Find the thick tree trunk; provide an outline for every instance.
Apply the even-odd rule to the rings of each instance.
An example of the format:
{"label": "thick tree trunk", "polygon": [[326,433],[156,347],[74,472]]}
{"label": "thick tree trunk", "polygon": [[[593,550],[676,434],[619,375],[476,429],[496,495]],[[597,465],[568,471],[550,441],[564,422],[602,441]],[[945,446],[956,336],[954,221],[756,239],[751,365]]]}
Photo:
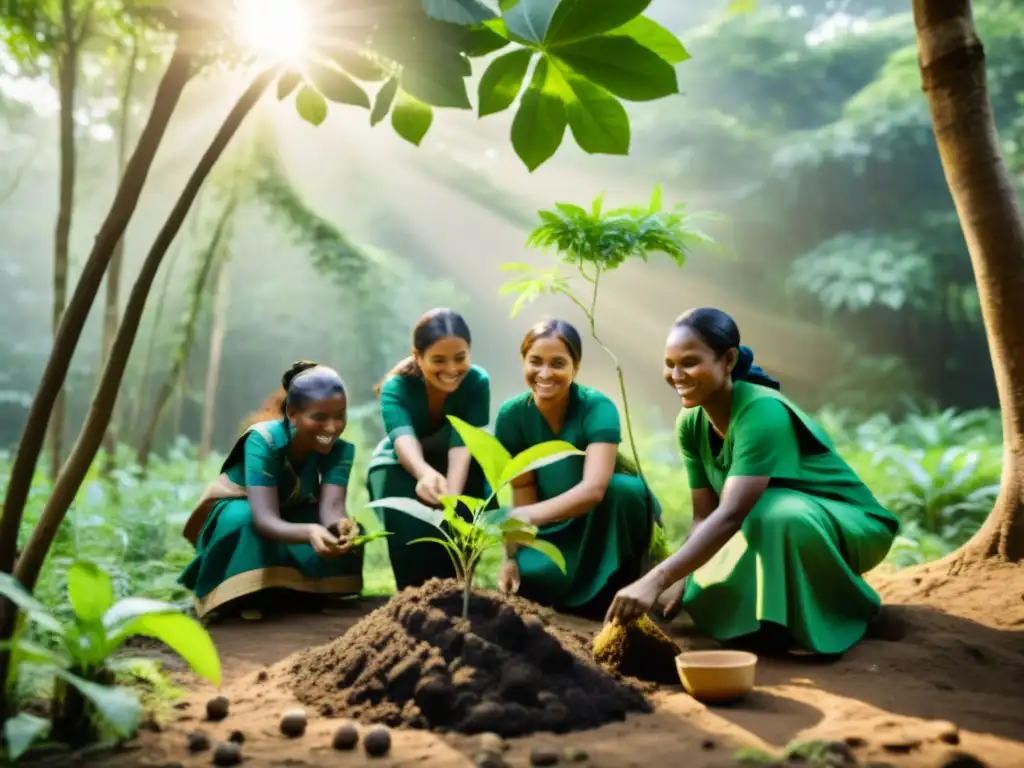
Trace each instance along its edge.
{"label": "thick tree trunk", "polygon": [[[116,244],[121,238],[133,213],[159,145],[190,74],[192,55],[179,46],[175,51],[158,89],[150,116],[126,170],[123,181],[100,230],[64,314],[49,357],[30,409],[10,474],[0,522],[0,571],[9,573],[13,570],[17,540],[24,507],[33,478],[52,409],[65,380],[71,360]],[[9,636],[2,627],[0,637]]]}
{"label": "thick tree trunk", "polygon": [[[106,278],[106,292],[100,367],[102,371],[108,359],[118,327],[120,286],[125,240],[123,236],[118,242],[111,259]],[[118,184],[123,178],[128,151],[131,113],[134,95],[134,85],[140,47],[138,33],[132,36],[131,50],[125,74],[117,132],[117,166]],[[115,459],[117,439],[115,422],[112,420],[105,435],[104,448],[106,455],[105,472],[109,473],[113,468]]]}
{"label": "thick tree trunk", "polygon": [[[78,58],[74,11],[72,0],[62,0],[61,6],[64,41],[58,63],[60,171],[58,215],[55,229],[53,270],[52,331],[56,341],[67,299],[69,259],[69,245],[73,211],[76,163],[75,152],[75,121],[74,116]],[[49,422],[50,476],[55,479],[61,469],[64,431],[66,419],[66,398],[64,390],[61,386],[54,401]]]}
{"label": "thick tree trunk", "polygon": [[201,462],[207,459],[212,449],[215,422],[216,402],[223,349],[223,344],[227,325],[226,321],[230,297],[230,271],[231,249],[226,246],[219,261],[214,287],[214,299],[211,311],[211,326],[209,352],[205,382],[200,442],[197,456]]}
{"label": "thick tree trunk", "polygon": [[1004,459],[1001,489],[992,512],[977,534],[949,560],[954,571],[992,557],[1016,562],[1024,559],[1024,223],[1015,190],[1002,157],[987,90],[984,52],[973,23],[970,0],[913,0],[921,73],[944,171],[966,240],[975,276],[1001,408],[1004,439]]}
{"label": "thick tree trunk", "polygon": [[16,565],[15,576],[29,590],[33,589],[55,533],[75,497],[102,442],[152,284],[163,258],[186,217],[191,206],[211,170],[244,119],[279,72],[280,67],[275,65],[259,74],[251,83],[230,112],[198,164],[146,258],[131,291],[113,348],[79,436],[43,510],[42,515]]}

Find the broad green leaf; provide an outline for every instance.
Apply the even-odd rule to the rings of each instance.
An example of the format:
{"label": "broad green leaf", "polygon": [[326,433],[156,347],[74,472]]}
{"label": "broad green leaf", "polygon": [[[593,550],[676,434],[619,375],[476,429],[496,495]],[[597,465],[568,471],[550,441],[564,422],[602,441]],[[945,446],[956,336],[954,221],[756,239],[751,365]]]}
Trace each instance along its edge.
{"label": "broad green leaf", "polygon": [[646,16],[641,16],[610,32],[609,35],[619,35],[631,38],[641,45],[649,49],[670,64],[678,64],[691,58],[690,54],[674,34],[664,27]]}
{"label": "broad green leaf", "polygon": [[365,91],[350,77],[339,69],[314,62],[308,62],[308,71],[311,81],[321,95],[332,102],[349,104],[366,108],[370,108],[370,101]]}
{"label": "broad green leaf", "polygon": [[454,506],[446,505],[443,510],[444,518],[453,531],[455,531],[461,539],[471,536],[473,531],[473,525],[456,513]]}
{"label": "broad green leaf", "polygon": [[510,42],[505,33],[504,22],[500,19],[489,22],[479,27],[466,30],[461,43],[461,50],[468,56],[472,58],[484,56],[507,46]]}
{"label": "broad green leaf", "polygon": [[557,547],[544,539],[535,538],[532,542],[523,542],[525,546],[532,548],[548,556],[563,573],[566,573],[566,563],[563,555]]}
{"label": "broad green leaf", "polygon": [[65,634],[65,628],[57,618],[53,616],[43,604],[38,601],[10,574],[0,573],[0,594],[16,605],[19,611],[23,613],[29,620],[50,631],[61,635]]}
{"label": "broad green leaf", "polygon": [[565,101],[569,126],[578,145],[587,153],[596,154],[627,155],[630,147],[630,127],[627,112],[613,95],[584,78],[568,73],[564,78],[571,96]]}
{"label": "broad green leaf", "polygon": [[499,9],[503,12],[507,11],[514,7],[520,0],[498,0]]}
{"label": "broad green leaf", "polygon": [[532,446],[514,457],[507,463],[501,475],[498,488],[505,485],[519,476],[534,471],[539,468],[562,460],[575,455],[583,455],[583,452],[568,442],[555,440],[542,443]]}
{"label": "broad green leaf", "polygon": [[536,533],[536,527],[517,518],[510,517],[501,522],[499,527],[503,532],[520,531],[526,531],[532,533]]}
{"label": "broad green leaf", "polygon": [[387,76],[387,72],[383,68],[358,50],[334,49],[328,52],[328,57],[334,61],[344,71],[353,78],[368,82],[376,82],[384,80]]}
{"label": "broad green leaf", "polygon": [[523,48],[502,55],[492,60],[480,80],[478,88],[478,109],[480,117],[503,111],[511,105],[522,88],[523,81],[534,53],[531,49]]}
{"label": "broad green leaf", "polygon": [[50,720],[24,712],[9,718],[4,722],[3,736],[7,746],[7,758],[12,762],[16,761],[30,748],[32,744],[43,736],[50,729]]}
{"label": "broad green leaf", "polygon": [[73,612],[80,621],[87,623],[98,621],[114,602],[114,593],[111,578],[95,564],[86,562],[76,562],[67,573],[68,596]]}
{"label": "broad green leaf", "polygon": [[464,76],[469,73],[462,67],[467,63],[460,57],[453,60],[446,57],[433,57],[428,60],[415,66],[406,65],[401,75],[401,89],[429,106],[471,109]]}
{"label": "broad green leaf", "polygon": [[528,546],[536,540],[536,534],[534,530],[520,529],[510,529],[512,530],[502,531],[502,539],[504,542]]}
{"label": "broad green leaf", "polygon": [[303,80],[302,75],[294,69],[287,69],[279,78],[277,84],[277,97],[279,101],[288,97],[299,85]]}
{"label": "broad green leaf", "polygon": [[447,507],[450,505],[453,510],[458,502],[464,504],[470,511],[474,513],[484,504],[484,500],[466,495],[451,496],[451,495],[440,496],[441,503]]}
{"label": "broad green leaf", "polygon": [[473,457],[481,467],[488,482],[493,490],[498,488],[500,478],[505,466],[511,458],[509,453],[494,436],[483,430],[473,426],[453,415],[447,417]]}
{"label": "broad green leaf", "polygon": [[429,507],[414,499],[403,497],[391,497],[369,502],[366,506],[373,509],[384,509],[395,510],[407,514],[442,530],[444,516],[442,511]]}
{"label": "broad green leaf", "polygon": [[402,137],[414,145],[418,146],[429,129],[433,118],[432,108],[410,95],[400,91],[395,105],[391,113],[391,120],[394,130]]}
{"label": "broad green leaf", "polygon": [[122,738],[129,738],[136,732],[142,716],[142,706],[138,696],[129,689],[113,686],[105,686],[92,682],[61,668],[54,668],[54,674],[72,685],[95,705],[96,709]]}
{"label": "broad green leaf", "polygon": [[501,507],[499,508],[486,510],[478,517],[478,524],[483,527],[492,527],[499,528],[509,519],[510,509]]}
{"label": "broad green leaf", "polygon": [[545,35],[545,42],[551,50],[560,45],[607,32],[619,27],[642,14],[650,4],[651,0],[562,0],[558,4]]}
{"label": "broad green leaf", "polygon": [[567,111],[565,105],[553,86],[549,76],[551,68],[545,57],[538,61],[529,85],[521,100],[511,128],[511,142],[516,153],[531,172],[555,154],[563,139],[567,122]]}
{"label": "broad green leaf", "polygon": [[494,18],[496,14],[479,0],[421,0],[422,8],[427,15],[439,21],[463,25],[471,25],[480,23]]}
{"label": "broad green leaf", "polygon": [[504,13],[504,20],[509,33],[522,40],[538,45],[543,43],[559,0],[521,0]]}
{"label": "broad green leaf", "polygon": [[726,9],[726,13],[732,15],[756,13],[757,7],[757,0],[731,0]]}
{"label": "broad green leaf", "polygon": [[556,54],[559,60],[570,67],[575,73],[619,97],[630,101],[647,101],[661,98],[678,92],[678,83],[674,67],[651,50],[645,47],[632,38],[618,35],[606,35],[572,43],[558,48]]}
{"label": "broad green leaf", "polygon": [[65,665],[66,660],[56,653],[47,648],[26,640],[19,640],[15,641],[0,641],[0,652],[9,651],[14,664],[26,663],[36,665],[50,665],[61,666]]}
{"label": "broad green leaf", "polygon": [[387,115],[395,99],[398,89],[399,81],[397,77],[392,77],[381,86],[376,95],[370,117],[370,125],[374,126],[381,122]]}
{"label": "broad green leaf", "polygon": [[176,652],[191,668],[196,674],[204,678],[216,686],[220,686],[221,674],[221,667],[217,651],[210,636],[204,627],[194,619],[180,612],[144,613],[126,625],[121,626],[112,640],[118,645],[129,637],[139,635],[153,638],[162,642]]}
{"label": "broad green leaf", "polygon": [[108,610],[103,616],[103,626],[108,636],[112,636],[123,626],[143,615],[161,613],[176,613],[180,610],[171,603],[148,598],[130,597],[119,601]]}
{"label": "broad green leaf", "polygon": [[327,116],[327,103],[323,96],[312,87],[303,83],[296,97],[296,106],[298,113],[302,119],[314,126],[318,126],[323,123]]}

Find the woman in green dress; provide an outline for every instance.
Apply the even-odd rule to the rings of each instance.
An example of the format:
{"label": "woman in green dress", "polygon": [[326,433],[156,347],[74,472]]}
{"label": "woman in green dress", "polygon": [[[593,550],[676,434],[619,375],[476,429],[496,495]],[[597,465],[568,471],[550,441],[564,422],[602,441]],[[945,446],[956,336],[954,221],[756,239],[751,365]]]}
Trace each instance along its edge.
{"label": "woman in green dress", "polygon": [[[471,333],[464,319],[452,309],[434,309],[421,316],[413,331],[412,355],[398,363],[377,387],[385,436],[375,449],[369,464],[367,486],[371,501],[392,497],[417,498],[430,506],[439,506],[441,496],[463,494],[480,498],[489,494],[482,471],[447,418],[451,414],[481,429],[489,423],[490,385],[487,373],[470,361]],[[436,535],[434,527],[395,509],[379,509],[382,526],[393,535],[387,537],[390,561],[398,590],[421,585],[430,578],[454,578],[457,572],[445,548],[431,544],[408,545],[416,539]],[[460,504],[457,511],[470,520],[470,511]]]}
{"label": "woman in green dress", "polygon": [[617,406],[603,393],[575,382],[581,360],[581,339],[575,328],[565,321],[551,320],[533,326],[520,347],[528,391],[503,403],[495,422],[495,436],[513,456],[539,443],[556,439],[566,441],[585,452],[540,468],[513,481],[513,516],[538,527],[538,536],[559,548],[567,563],[564,575],[545,554],[529,548],[508,547],[499,578],[499,588],[560,610],[586,616],[602,616],[617,589],[640,576],[656,527],[660,522],[660,505],[646,485],[617,453],[622,438]]}
{"label": "woman in green dress", "polygon": [[691,309],[675,321],[665,345],[664,378],[679,393],[683,407],[676,428],[692,494],[693,526],[681,549],[617,595],[605,618],[625,622],[645,612],[658,602],[667,616],[681,603],[699,630],[721,641],[769,643],[769,649],[833,655],[842,653],[862,638],[880,606],[880,598],[861,576],[883,561],[900,527],[897,518],[883,508],[840,455],[823,429],[779,391],[779,384],[753,364],[753,354],[740,344],[740,332],[731,317],[716,308]]}
{"label": "woman in green dress", "polygon": [[[178,580],[195,594],[197,614],[201,617],[218,608],[220,613],[241,611],[244,618],[259,618],[261,608],[310,604],[299,596],[336,597],[358,594],[362,588],[362,549],[350,549],[354,528],[346,513],[346,493],[355,451],[354,446],[339,438],[347,423],[347,398],[343,382],[334,370],[311,362],[297,362],[283,375],[281,392],[272,396],[253,424],[239,438],[222,466],[222,474],[209,486],[185,526],[184,535],[196,547],[196,555]],[[270,401],[277,401],[277,414],[270,410]]]}

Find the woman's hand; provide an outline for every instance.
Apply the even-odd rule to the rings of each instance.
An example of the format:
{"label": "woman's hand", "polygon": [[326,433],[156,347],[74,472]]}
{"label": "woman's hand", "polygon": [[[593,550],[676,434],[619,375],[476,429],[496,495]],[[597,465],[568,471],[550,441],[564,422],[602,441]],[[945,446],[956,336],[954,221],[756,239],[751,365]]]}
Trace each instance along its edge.
{"label": "woman's hand", "polygon": [[676,582],[667,588],[660,596],[657,600],[657,607],[663,618],[668,619],[672,619],[680,610],[682,606],[681,601],[688,579],[688,577]]}
{"label": "woman's hand", "polygon": [[653,607],[663,589],[657,579],[649,574],[617,592],[606,614],[605,622],[609,623],[617,620],[620,624],[625,625],[645,614]]}
{"label": "woman's hand", "polygon": [[529,506],[523,506],[519,507],[512,507],[509,511],[508,517],[511,519],[515,519],[529,525],[535,525],[533,520]]}
{"label": "woman's hand", "polygon": [[323,526],[314,524],[309,526],[308,541],[318,556],[329,559],[339,557],[347,553],[350,548],[350,542],[342,543],[336,536]]}
{"label": "woman's hand", "polygon": [[498,578],[498,586],[501,593],[506,594],[513,594],[517,593],[521,583],[521,576],[518,564],[514,557],[506,557],[501,567]]}
{"label": "woman's hand", "polygon": [[416,495],[424,502],[433,506],[438,506],[441,504],[440,497],[446,495],[448,486],[445,476],[431,468],[421,476],[418,481],[415,488]]}

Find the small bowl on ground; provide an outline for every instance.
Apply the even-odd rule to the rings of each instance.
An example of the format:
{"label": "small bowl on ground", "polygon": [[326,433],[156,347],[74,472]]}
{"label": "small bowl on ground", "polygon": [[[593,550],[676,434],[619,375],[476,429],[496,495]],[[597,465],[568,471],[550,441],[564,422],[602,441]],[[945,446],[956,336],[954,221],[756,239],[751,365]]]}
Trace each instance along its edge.
{"label": "small bowl on ground", "polygon": [[684,652],[675,658],[676,667],[681,682],[687,693],[697,700],[707,703],[729,703],[742,698],[754,688],[756,666],[758,658],[755,654],[744,651],[724,650]]}

